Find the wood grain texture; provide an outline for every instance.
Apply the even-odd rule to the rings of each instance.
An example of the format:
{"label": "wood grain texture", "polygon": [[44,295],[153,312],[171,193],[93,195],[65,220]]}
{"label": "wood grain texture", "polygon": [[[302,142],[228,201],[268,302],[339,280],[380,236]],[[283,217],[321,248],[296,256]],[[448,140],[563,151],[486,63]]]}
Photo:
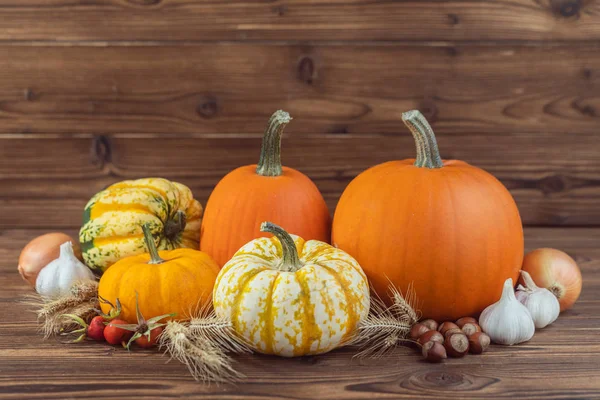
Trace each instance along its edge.
{"label": "wood grain texture", "polygon": [[169,41],[175,40],[194,41],[219,40],[368,40],[385,41],[394,40],[417,41],[456,40],[583,40],[587,41],[600,39],[600,7],[597,2],[584,0],[417,1],[355,0],[306,0],[284,1],[262,0],[219,1],[165,0],[98,0],[93,2],[82,0],[1,0],[0,5],[0,40],[87,40],[105,41],[128,40]]}
{"label": "wood grain texture", "polygon": [[599,116],[600,42],[579,46],[568,45],[528,46],[506,45],[463,45],[418,47],[393,44],[337,45],[239,44],[234,43],[158,46],[113,46],[105,47],[0,45],[0,133],[173,133],[239,134],[263,132],[265,122],[273,111],[282,107],[294,117],[290,131],[307,133],[394,133],[399,130],[401,112],[418,107],[434,122],[437,134],[481,133],[485,134],[554,133],[597,133]]}
{"label": "wood grain texture", "polygon": [[53,340],[44,341],[36,333],[35,319],[19,301],[30,290],[16,272],[16,260],[23,245],[42,230],[0,230],[0,338],[0,399],[40,398],[49,399],[80,398],[169,398],[202,396],[208,399],[314,399],[316,393],[320,399],[350,399],[451,398],[587,399],[600,397],[600,347],[597,342],[600,319],[600,229],[570,228],[526,228],[525,233],[527,250],[543,246],[562,248],[576,259],[583,273],[584,285],[581,298],[574,308],[566,312],[551,326],[538,332],[530,342],[514,347],[493,346],[490,351],[481,356],[468,356],[462,359],[451,359],[439,365],[422,362],[414,350],[402,348],[379,360],[352,360],[353,349],[343,349],[323,356],[286,359],[257,355],[237,357],[235,366],[248,377],[239,385],[206,386],[192,380],[184,366],[174,361],[165,364],[166,358],[156,350],[127,352],[116,347],[93,343],[74,345],[61,344]]}
{"label": "wood grain texture", "polygon": [[[86,135],[67,137],[56,135],[24,135],[0,137],[0,209],[0,227],[42,227],[71,228],[80,227],[83,207],[92,195],[116,181],[151,176],[159,176],[179,181],[189,186],[204,205],[214,186],[228,172],[239,166],[257,163],[261,134],[233,137],[153,135],[139,136],[117,135],[109,137]],[[600,211],[597,206],[600,198],[600,154],[597,150],[597,139],[593,135],[525,134],[513,137],[497,135],[491,136],[471,134],[439,136],[439,145],[444,158],[465,160],[494,174],[509,188],[516,200],[525,225],[600,225]],[[349,182],[359,173],[372,166],[386,161],[414,157],[414,141],[408,131],[404,129],[396,135],[308,135],[290,132],[284,136],[282,157],[284,164],[302,171],[313,179],[322,192],[332,213],[339,197]]]}

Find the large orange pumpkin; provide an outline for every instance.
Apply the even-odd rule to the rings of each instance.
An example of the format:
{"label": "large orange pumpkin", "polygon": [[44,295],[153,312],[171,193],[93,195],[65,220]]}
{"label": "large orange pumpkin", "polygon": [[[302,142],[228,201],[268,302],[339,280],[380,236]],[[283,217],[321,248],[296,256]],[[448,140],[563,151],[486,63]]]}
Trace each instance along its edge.
{"label": "large orange pumpkin", "polygon": [[508,278],[517,280],[523,259],[524,246],[522,224],[516,204],[507,189],[493,175],[462,161],[441,159],[434,134],[429,124],[418,110],[403,113],[403,120],[416,139],[417,159],[386,162],[364,171],[351,182],[342,195],[335,212],[332,231],[332,243],[347,252],[359,262],[378,293],[384,298],[390,281],[403,291],[413,284],[423,316],[439,320],[449,320],[477,314],[500,297],[503,282]]}
{"label": "large orange pumpkin", "polygon": [[262,221],[270,221],[286,228],[289,232],[304,238],[329,242],[331,220],[327,206],[317,187],[307,176],[296,170],[281,165],[280,154],[281,136],[285,127],[291,119],[288,113],[280,110],[274,113],[270,119],[264,134],[260,156],[258,164],[239,167],[225,176],[217,185],[210,196],[206,206],[201,228],[200,249],[210,255],[221,267],[244,245],[254,239],[268,235],[259,231]]}

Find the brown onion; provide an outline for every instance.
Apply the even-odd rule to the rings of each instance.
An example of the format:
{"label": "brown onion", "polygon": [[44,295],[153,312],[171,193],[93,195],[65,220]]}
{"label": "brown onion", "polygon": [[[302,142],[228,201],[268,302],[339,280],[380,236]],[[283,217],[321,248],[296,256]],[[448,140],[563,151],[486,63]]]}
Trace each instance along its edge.
{"label": "brown onion", "polygon": [[537,286],[550,290],[559,300],[561,312],[571,307],[576,301],[581,293],[582,283],[582,278],[580,270],[575,261],[567,254],[559,250],[548,248],[540,248],[529,253],[525,256],[522,269],[530,274],[533,280]]}
{"label": "brown onion", "polygon": [[33,287],[35,287],[37,277],[41,269],[51,262],[59,257],[60,251],[60,245],[68,241],[72,243],[75,256],[82,261],[81,252],[78,241],[63,233],[54,232],[42,235],[30,241],[22,250],[19,259],[18,270],[23,279],[27,281]]}

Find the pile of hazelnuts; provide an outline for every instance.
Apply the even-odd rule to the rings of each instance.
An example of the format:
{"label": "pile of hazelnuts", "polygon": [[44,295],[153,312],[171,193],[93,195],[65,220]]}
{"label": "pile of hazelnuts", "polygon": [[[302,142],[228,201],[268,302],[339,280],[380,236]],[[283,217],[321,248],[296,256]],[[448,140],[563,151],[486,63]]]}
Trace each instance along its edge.
{"label": "pile of hazelnuts", "polygon": [[487,334],[483,333],[476,319],[471,317],[462,317],[455,322],[447,321],[440,324],[432,319],[428,319],[413,325],[410,331],[410,338],[420,345],[424,359],[431,362],[440,362],[448,357],[462,357],[468,353],[477,354],[483,353],[490,346],[490,338]]}

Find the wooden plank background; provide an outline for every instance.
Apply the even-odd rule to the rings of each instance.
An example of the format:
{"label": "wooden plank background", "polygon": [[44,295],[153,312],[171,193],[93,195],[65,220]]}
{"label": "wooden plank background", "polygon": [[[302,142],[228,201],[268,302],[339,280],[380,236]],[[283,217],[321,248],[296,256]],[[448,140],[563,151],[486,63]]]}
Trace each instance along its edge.
{"label": "wooden plank background", "polygon": [[418,107],[430,117],[439,139],[443,157],[464,159],[497,175],[513,192],[527,225],[600,225],[598,175],[600,156],[596,139],[600,44],[533,46],[529,44],[482,45],[465,43],[409,45],[380,43],[308,45],[269,43],[155,44],[67,45],[11,42],[0,47],[0,204],[13,211],[0,215],[0,227],[80,225],[82,207],[95,191],[121,179],[157,175],[179,180],[192,188],[203,203],[218,180],[233,167],[256,162],[261,133],[271,111],[282,107],[295,117],[284,138],[284,164],[300,169],[316,180],[332,211],[344,187],[359,172],[379,162],[413,156],[414,148],[411,137],[400,121],[402,111]]}
{"label": "wooden plank background", "polygon": [[600,13],[600,7],[594,0],[465,0],[461,1],[425,0],[390,1],[386,0],[300,0],[284,1],[262,0],[97,0],[1,0],[0,38],[7,40],[62,40],[69,41],[94,40],[109,41],[132,40],[167,41],[244,40],[313,40],[318,41],[341,40],[408,40],[597,40],[600,36],[597,18]]}
{"label": "wooden plank background", "polygon": [[0,207],[0,228],[40,227],[73,228],[80,225],[82,207],[93,193],[116,181],[156,174],[188,184],[203,203],[218,180],[233,167],[256,162],[261,132],[270,113],[281,107],[294,116],[284,139],[283,162],[310,175],[322,191],[332,212],[345,185],[364,169],[387,160],[409,157],[414,153],[412,139],[400,121],[401,112],[418,107],[432,120],[444,158],[460,158],[491,171],[510,189],[518,203],[525,224],[536,226],[600,226],[599,196],[600,146],[597,142],[600,72],[600,5],[597,1],[553,0],[437,1],[266,1],[114,0],[0,0]]}

